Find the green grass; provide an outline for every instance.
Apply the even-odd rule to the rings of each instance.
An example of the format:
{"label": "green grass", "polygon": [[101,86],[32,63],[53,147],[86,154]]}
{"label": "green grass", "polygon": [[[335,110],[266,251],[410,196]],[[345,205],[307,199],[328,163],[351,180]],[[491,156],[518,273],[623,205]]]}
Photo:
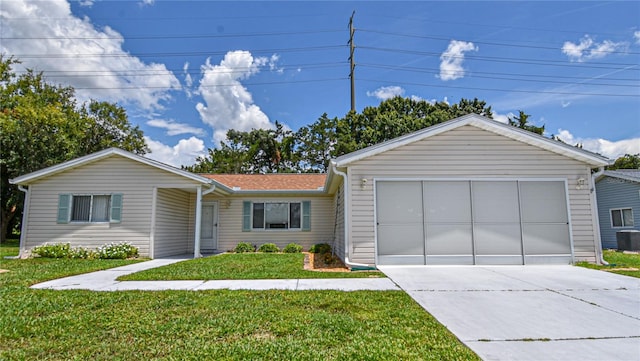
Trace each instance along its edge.
{"label": "green grass", "polygon": [[0,268],[11,271],[0,275],[0,299],[3,303],[0,318],[0,360],[303,360],[478,360],[477,356],[402,291],[367,291],[351,292],[329,291],[155,291],[97,292],[78,290],[58,291],[28,289],[29,285],[51,279],[131,263],[123,260],[63,260],[30,259],[26,260],[1,260]]}
{"label": "green grass", "polygon": [[[600,265],[584,262],[580,262],[576,265],[588,268],[602,270],[606,270],[610,272],[633,277],[640,278],[640,254],[632,254],[619,252],[612,250],[605,250],[603,253],[604,258],[610,265]],[[615,270],[618,268],[635,268],[639,270]]]}
{"label": "green grass", "polygon": [[282,279],[337,278],[385,277],[381,272],[362,271],[354,272],[324,272],[303,270],[304,254],[278,254],[250,253],[236,254],[228,253],[220,255],[186,261],[125,276],[119,278],[119,280],[211,280],[234,279]]}

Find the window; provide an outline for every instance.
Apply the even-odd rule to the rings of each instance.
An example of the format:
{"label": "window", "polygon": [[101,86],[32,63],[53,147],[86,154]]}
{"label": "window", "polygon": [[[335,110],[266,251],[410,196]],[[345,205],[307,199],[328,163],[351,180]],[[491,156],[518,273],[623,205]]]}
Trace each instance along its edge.
{"label": "window", "polygon": [[633,217],[633,213],[631,208],[625,208],[623,209],[614,209],[610,210],[611,216],[612,227],[619,227],[617,228],[626,227],[633,227],[634,225]]}
{"label": "window", "polygon": [[300,229],[301,220],[300,215],[301,203],[253,203],[253,229]]}
{"label": "window", "polygon": [[122,195],[118,194],[106,195],[102,194],[90,195],[81,195],[59,194],[58,214],[57,223],[82,222],[120,222],[122,205]]}
{"label": "window", "polygon": [[296,230],[309,231],[311,226],[310,205],[310,201],[294,202],[255,202],[245,201],[243,204],[243,231],[260,230]]}

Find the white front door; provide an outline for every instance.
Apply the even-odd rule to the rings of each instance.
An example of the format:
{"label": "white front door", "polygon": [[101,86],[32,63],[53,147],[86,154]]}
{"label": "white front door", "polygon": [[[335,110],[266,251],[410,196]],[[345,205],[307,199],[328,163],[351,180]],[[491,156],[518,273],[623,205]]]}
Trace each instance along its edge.
{"label": "white front door", "polygon": [[217,226],[218,220],[217,203],[202,203],[201,222],[201,250],[217,250]]}

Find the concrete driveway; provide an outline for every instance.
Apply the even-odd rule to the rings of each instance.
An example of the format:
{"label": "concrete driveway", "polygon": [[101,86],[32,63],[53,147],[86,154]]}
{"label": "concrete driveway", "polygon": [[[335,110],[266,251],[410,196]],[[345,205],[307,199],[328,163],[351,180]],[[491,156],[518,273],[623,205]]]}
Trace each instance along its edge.
{"label": "concrete driveway", "polygon": [[379,266],[381,270],[474,351],[485,360],[640,360],[640,279],[572,266]]}

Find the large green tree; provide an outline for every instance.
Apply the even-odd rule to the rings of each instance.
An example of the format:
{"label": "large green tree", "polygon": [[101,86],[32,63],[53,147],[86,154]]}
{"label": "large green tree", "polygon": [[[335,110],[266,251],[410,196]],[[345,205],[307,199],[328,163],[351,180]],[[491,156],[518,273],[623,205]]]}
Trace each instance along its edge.
{"label": "large green tree", "polygon": [[143,138],[143,132],[129,123],[124,109],[114,104],[94,101],[80,105],[76,104],[74,88],[50,84],[45,80],[44,75],[29,70],[17,76],[12,67],[19,62],[15,58],[0,56],[0,187],[1,195],[0,214],[1,218],[0,241],[4,241],[8,232],[19,225],[22,213],[23,193],[16,186],[9,183],[9,179],[110,147],[119,147],[138,154],[145,154],[148,150]]}
{"label": "large green tree", "polygon": [[636,154],[626,154],[616,159],[613,165],[609,166],[607,169],[613,170],[618,169],[640,169],[640,153]]}

